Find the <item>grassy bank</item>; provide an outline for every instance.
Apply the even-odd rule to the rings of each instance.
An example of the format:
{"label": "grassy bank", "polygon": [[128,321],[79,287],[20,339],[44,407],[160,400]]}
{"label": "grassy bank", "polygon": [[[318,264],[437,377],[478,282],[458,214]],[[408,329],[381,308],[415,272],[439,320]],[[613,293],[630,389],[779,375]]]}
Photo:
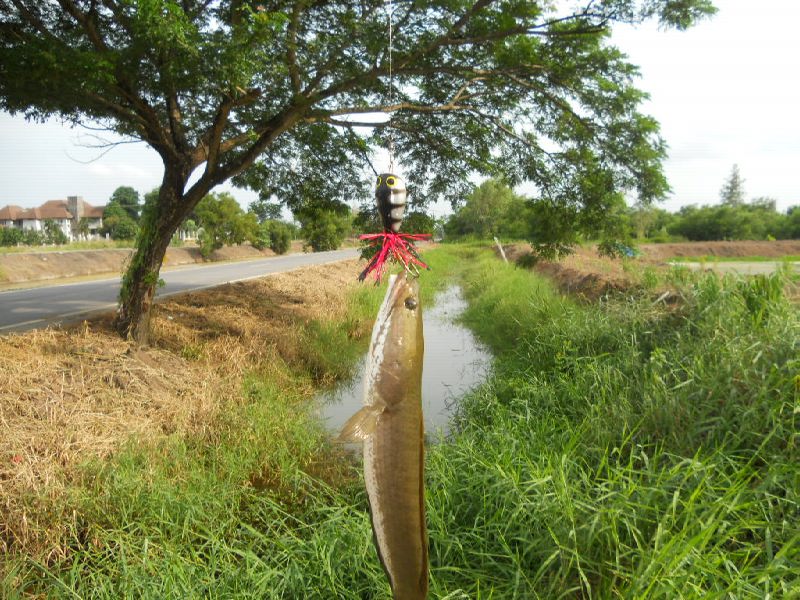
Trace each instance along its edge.
{"label": "grassy bank", "polygon": [[470,308],[465,319],[498,355],[495,377],[463,403],[455,442],[436,449],[430,460],[432,520],[446,536],[432,535],[438,565],[448,565],[446,589],[463,588],[473,597],[712,598],[785,598],[800,594],[800,452],[798,446],[800,363],[799,356],[800,324],[797,311],[781,297],[781,283],[764,277],[746,283],[707,276],[686,284],[687,303],[673,312],[655,308],[648,299],[582,307],[554,294],[548,284],[520,270],[507,269],[482,256],[473,258],[464,278]]}
{"label": "grassy bank", "polygon": [[304,537],[295,527],[308,505],[329,507],[327,500],[346,488],[355,473],[313,418],[315,391],[348,375],[366,346],[372,319],[383,289],[355,284],[357,266],[354,261],[338,266],[317,267],[176,298],[160,305],[154,323],[155,348],[148,351],[132,350],[101,322],[70,332],[34,332],[0,339],[0,366],[8,377],[0,385],[0,405],[3,409],[0,531],[0,598],[47,594],[52,597],[200,597],[208,593],[231,597],[262,597],[273,584],[257,566],[265,563],[250,549],[268,540],[270,557],[280,561],[279,545]]}
{"label": "grassy bank", "polygon": [[[431,598],[783,598],[798,593],[800,454],[797,446],[800,320],[768,278],[749,285],[710,277],[686,282],[686,304],[668,311],[644,299],[580,306],[554,293],[547,281],[474,248],[441,248],[425,255],[435,269],[422,280],[427,297],[453,273],[461,278],[471,307],[464,318],[497,355],[495,373],[485,385],[463,400],[451,440],[429,449],[426,476],[431,559]],[[382,291],[365,285],[348,297],[346,308],[334,320],[315,319],[310,327],[297,327],[298,345],[245,371],[224,411],[202,428],[149,443],[131,443],[110,458],[83,465],[69,491],[67,548],[60,558],[15,559],[3,581],[0,596],[46,595],[55,598],[389,598],[389,592],[373,547],[360,469],[340,454],[313,420],[310,392],[320,384],[345,375],[364,344],[369,322]],[[203,339],[182,339],[172,350],[198,361],[217,351]],[[205,328],[214,324],[205,305]]]}
{"label": "grassy bank", "polygon": [[[324,282],[330,266],[281,277],[307,281],[298,287],[275,277],[194,294],[161,305],[155,324],[156,349],[143,358],[152,366],[187,378],[173,399],[165,399],[167,383],[150,372],[147,382],[125,383],[127,392],[103,399],[103,405],[128,403],[150,381],[154,403],[180,402],[188,387],[209,387],[205,407],[180,421],[200,421],[192,426],[178,426],[166,419],[161,426],[176,433],[160,435],[144,430],[114,451],[63,472],[57,466],[28,475],[32,485],[6,490],[0,504],[9,507],[0,526],[0,544],[8,551],[0,565],[0,597],[163,598],[229,597],[360,597],[360,590],[388,589],[374,554],[359,472],[315,420],[315,391],[348,376],[366,346],[372,321],[386,286],[355,285],[356,265]],[[120,340],[106,339],[101,323],[84,332],[34,333],[9,339],[10,350],[58,355],[51,370],[62,373],[74,355],[97,357],[96,368],[115,359],[112,373],[95,375],[98,380],[142,369],[142,365],[129,359]],[[0,477],[13,483],[36,457],[14,454],[19,463]],[[31,435],[21,419],[16,442],[5,439],[11,454]],[[78,393],[67,385],[69,397],[95,393],[91,384]],[[206,371],[204,380],[177,371]],[[437,286],[425,285],[425,301],[429,301]],[[36,482],[45,478],[58,481],[40,489]],[[438,260],[438,274],[445,274],[447,260]],[[80,406],[77,414],[105,409]],[[44,382],[26,382],[26,387],[44,387]],[[91,457],[93,447],[86,440],[85,453]]]}

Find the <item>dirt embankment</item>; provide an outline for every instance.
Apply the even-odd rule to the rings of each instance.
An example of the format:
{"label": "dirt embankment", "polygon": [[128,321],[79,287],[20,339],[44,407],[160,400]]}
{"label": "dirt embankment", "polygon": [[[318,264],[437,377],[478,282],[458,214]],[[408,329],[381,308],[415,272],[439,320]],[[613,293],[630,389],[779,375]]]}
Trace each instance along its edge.
{"label": "dirt embankment", "polygon": [[[207,430],[230,402],[238,402],[243,372],[254,369],[280,379],[282,364],[304,365],[312,359],[303,343],[304,327],[311,320],[345,314],[347,293],[357,284],[358,262],[354,260],[303,269],[174,297],[154,307],[152,348],[140,349],[114,335],[109,316],[66,330],[52,329],[0,336],[0,551],[50,549],[58,555],[61,540],[68,538],[71,516],[57,513],[67,484],[76,475],[79,462],[108,455],[131,437],[145,443],[173,433],[199,433]],[[347,335],[360,338],[369,334],[369,322],[352,322]]]}
{"label": "dirt embankment", "polygon": [[[0,284],[10,284],[106,274],[120,274],[134,249],[104,249],[100,250],[39,252],[0,254]],[[248,245],[222,247],[213,252],[208,261],[240,260],[275,256],[270,249],[258,250]],[[197,247],[169,247],[163,265],[167,267],[206,262]],[[289,252],[302,252],[302,242],[294,242]]]}
{"label": "dirt embankment", "polygon": [[645,257],[656,260],[666,260],[678,257],[702,257],[706,256],[729,257],[760,257],[777,258],[793,255],[800,255],[800,240],[779,240],[775,241],[727,241],[644,244],[638,247]]}
{"label": "dirt embankment", "polygon": [[[551,278],[563,292],[577,295],[593,300],[612,293],[634,289],[642,286],[649,274],[666,269],[669,259],[680,257],[700,257],[704,256],[735,257],[759,256],[777,258],[789,255],[800,255],[800,240],[784,240],[782,241],[694,242],[659,244],[644,244],[639,247],[641,257],[628,261],[599,256],[595,247],[578,247],[573,254],[563,257],[556,261],[537,261],[534,266],[535,270]],[[529,244],[515,244],[504,247],[509,260],[516,261],[531,252]]]}

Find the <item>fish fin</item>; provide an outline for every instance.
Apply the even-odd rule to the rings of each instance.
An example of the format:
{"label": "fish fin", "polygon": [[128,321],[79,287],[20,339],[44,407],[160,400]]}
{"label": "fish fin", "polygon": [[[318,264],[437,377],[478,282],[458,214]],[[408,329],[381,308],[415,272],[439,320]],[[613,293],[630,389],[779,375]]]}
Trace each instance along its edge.
{"label": "fish fin", "polygon": [[365,441],[375,430],[378,419],[385,409],[385,405],[378,405],[374,404],[365,406],[353,415],[344,425],[338,437],[338,441],[351,442]]}

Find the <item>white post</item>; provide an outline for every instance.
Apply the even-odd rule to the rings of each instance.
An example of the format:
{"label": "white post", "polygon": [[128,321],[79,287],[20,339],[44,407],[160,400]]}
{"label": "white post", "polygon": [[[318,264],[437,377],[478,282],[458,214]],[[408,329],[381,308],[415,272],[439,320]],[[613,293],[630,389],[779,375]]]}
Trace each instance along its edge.
{"label": "white post", "polygon": [[494,236],[494,240],[505,263],[508,264],[508,260],[505,253],[503,248],[499,240],[496,236]]}

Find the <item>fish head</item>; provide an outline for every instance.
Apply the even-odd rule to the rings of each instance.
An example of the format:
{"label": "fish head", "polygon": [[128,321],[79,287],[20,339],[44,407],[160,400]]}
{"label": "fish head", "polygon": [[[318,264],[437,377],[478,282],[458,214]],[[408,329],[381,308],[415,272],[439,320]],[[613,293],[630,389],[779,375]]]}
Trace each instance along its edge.
{"label": "fish head", "polygon": [[[422,308],[419,295],[419,279],[404,272],[396,276],[396,280],[390,284],[389,295],[386,299],[386,314],[378,316],[385,319],[380,328],[380,332],[373,348],[376,364],[382,364],[382,368],[389,374],[388,381],[402,382],[401,387],[408,385],[417,377],[417,371],[421,372],[424,347],[422,315]],[[412,372],[416,375],[409,376]]]}
{"label": "fish head", "polygon": [[[417,329],[421,327],[421,310],[419,294],[419,281],[417,277],[411,277],[405,272],[398,275],[391,288],[389,302],[390,312],[387,316],[391,322],[390,328],[393,332],[395,339],[403,339],[417,336]],[[407,343],[401,340],[401,344]]]}

